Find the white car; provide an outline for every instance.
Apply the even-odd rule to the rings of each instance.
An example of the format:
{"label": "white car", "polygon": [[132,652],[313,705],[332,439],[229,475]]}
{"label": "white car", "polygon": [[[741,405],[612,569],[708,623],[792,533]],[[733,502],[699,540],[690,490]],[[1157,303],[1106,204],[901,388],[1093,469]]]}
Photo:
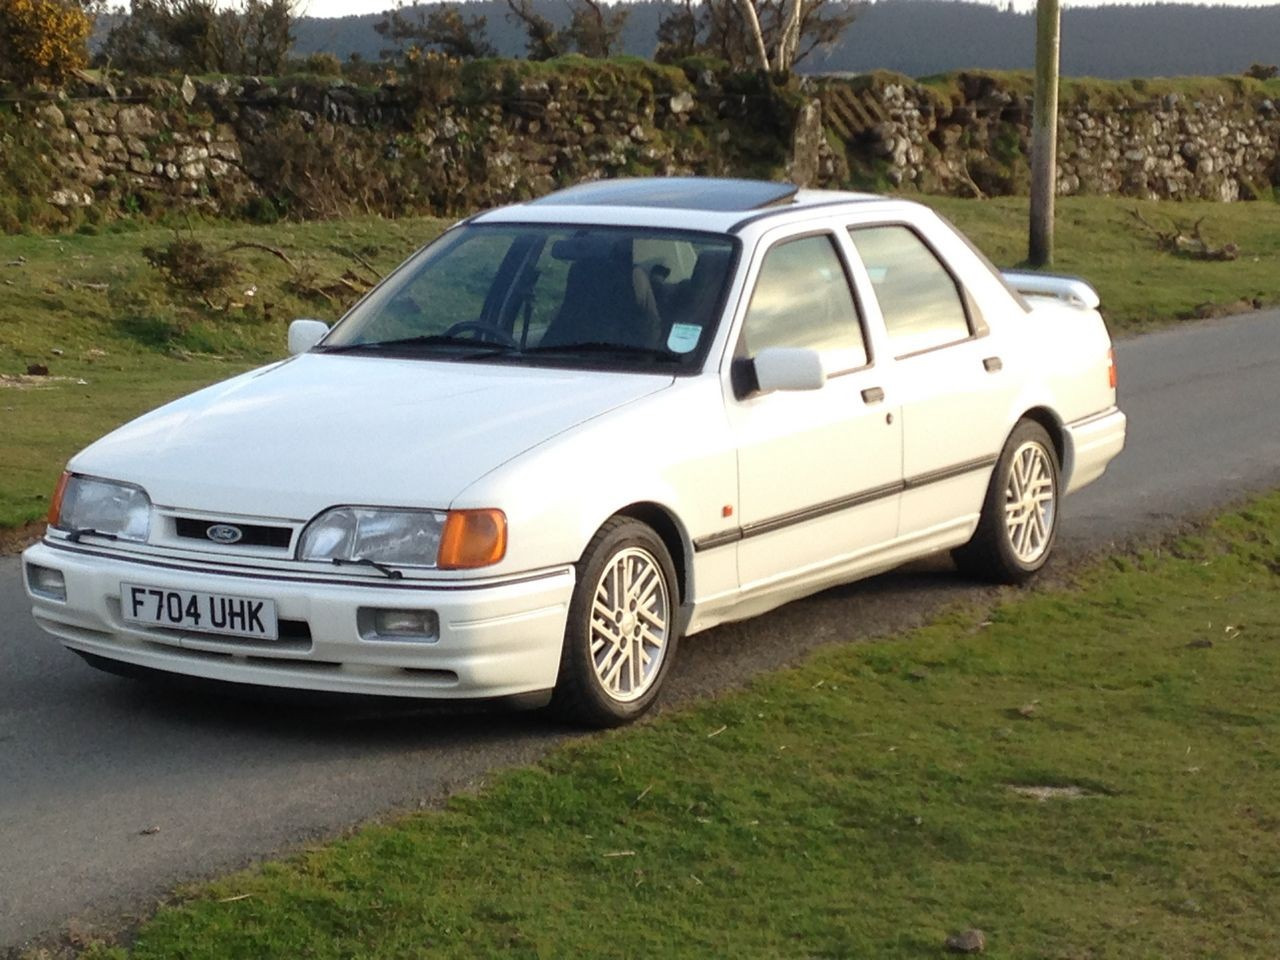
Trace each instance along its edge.
{"label": "white car", "polygon": [[637,179],[590,183],[467,219],[415,254],[330,329],[317,321],[294,321],[288,358],[173,402],[113,432],[72,458],[55,494],[48,534],[24,554],[25,581],[37,623],[94,665],[120,672],[168,673],[276,687],[427,698],[501,698],[529,705],[551,702],[586,724],[613,725],[641,715],[655,700],[682,637],[938,551],[952,550],[960,569],[1000,581],[1022,581],[1043,566],[1054,543],[1063,496],[1097,478],[1124,444],[1111,345],[1091,287],[1077,279],[1001,274],[941,218],[917,203],[766,182],[699,179]]}

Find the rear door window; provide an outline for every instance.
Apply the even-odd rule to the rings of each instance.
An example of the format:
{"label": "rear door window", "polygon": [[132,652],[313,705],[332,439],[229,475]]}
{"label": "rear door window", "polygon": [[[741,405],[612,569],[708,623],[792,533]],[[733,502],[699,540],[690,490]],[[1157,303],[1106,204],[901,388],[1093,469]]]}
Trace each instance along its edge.
{"label": "rear door window", "polygon": [[850,236],[870,278],[895,355],[901,357],[967,339],[971,334],[970,323],[957,282],[932,251],[914,231],[903,224],[850,228]]}

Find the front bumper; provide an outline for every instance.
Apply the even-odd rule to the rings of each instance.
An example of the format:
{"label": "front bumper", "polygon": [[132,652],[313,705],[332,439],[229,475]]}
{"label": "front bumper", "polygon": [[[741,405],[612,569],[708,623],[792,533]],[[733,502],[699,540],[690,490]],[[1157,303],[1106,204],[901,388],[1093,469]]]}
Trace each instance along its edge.
{"label": "front bumper", "polygon": [[[154,563],[46,540],[23,553],[24,582],[36,622],[70,649],[127,665],[214,680],[305,690],[440,699],[512,697],[551,690],[556,680],[574,576],[572,566],[494,582],[352,580],[348,577],[272,578],[268,569],[237,570],[197,564]],[[121,582],[142,583],[158,588],[273,598],[280,620],[291,628],[277,641],[251,640],[126,623],[121,616]],[[431,641],[395,641],[369,638],[360,631],[357,613],[360,608],[433,609],[439,617],[438,637]],[[59,570],[66,580],[65,602],[33,594],[27,572],[29,563]]]}

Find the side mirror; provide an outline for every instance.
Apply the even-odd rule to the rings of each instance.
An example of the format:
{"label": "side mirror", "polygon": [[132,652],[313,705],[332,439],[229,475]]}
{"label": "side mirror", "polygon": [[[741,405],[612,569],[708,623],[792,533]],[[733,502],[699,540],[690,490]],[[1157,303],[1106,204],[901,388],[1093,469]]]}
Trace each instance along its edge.
{"label": "side mirror", "polygon": [[321,321],[313,319],[295,319],[288,328],[288,347],[290,354],[295,355],[307,352],[324,338],[330,330],[329,326]]}
{"label": "side mirror", "polygon": [[826,382],[826,376],[820,355],[815,350],[787,347],[769,347],[760,351],[753,360],[756,384],[760,392],[814,390],[822,388]]}

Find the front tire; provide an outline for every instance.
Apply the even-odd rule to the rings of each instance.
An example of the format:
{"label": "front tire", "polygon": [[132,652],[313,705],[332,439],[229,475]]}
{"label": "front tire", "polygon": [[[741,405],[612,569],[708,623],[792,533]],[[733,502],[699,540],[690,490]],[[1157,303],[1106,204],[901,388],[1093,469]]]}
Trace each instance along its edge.
{"label": "front tire", "polygon": [[571,721],[594,727],[616,727],[634,720],[650,709],[673,662],[678,644],[678,586],[674,565],[665,544],[649,526],[627,517],[613,517],[596,533],[577,565],[577,582],[571,601],[557,682],[551,706]]}
{"label": "front tire", "polygon": [[952,556],[961,572],[998,583],[1019,584],[1028,580],[1047,562],[1056,538],[1060,499],[1060,470],[1056,449],[1046,430],[1033,420],[1022,420],[1014,428],[994,469],[977,530],[970,542],[952,552]]}

